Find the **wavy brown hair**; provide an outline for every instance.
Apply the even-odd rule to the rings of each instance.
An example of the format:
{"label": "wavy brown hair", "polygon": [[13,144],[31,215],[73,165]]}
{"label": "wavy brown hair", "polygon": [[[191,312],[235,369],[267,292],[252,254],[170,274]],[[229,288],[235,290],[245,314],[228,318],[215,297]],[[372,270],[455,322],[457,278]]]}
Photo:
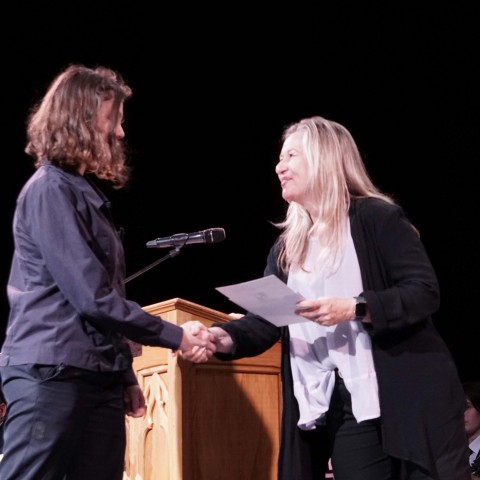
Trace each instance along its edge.
{"label": "wavy brown hair", "polygon": [[103,101],[114,99],[112,112],[115,117],[112,124],[116,125],[120,107],[132,93],[131,89],[117,72],[105,67],[88,68],[82,65],[71,65],[54,79],[41,101],[32,108],[27,124],[27,144],[24,151],[35,159],[35,167],[39,167],[44,160],[66,171],[77,171],[80,166],[86,165],[86,172],[91,173],[101,179],[108,180],[118,189],[126,185],[130,175],[130,169],[127,164],[127,159],[125,143],[114,135],[113,127],[106,142],[97,125],[97,115]]}

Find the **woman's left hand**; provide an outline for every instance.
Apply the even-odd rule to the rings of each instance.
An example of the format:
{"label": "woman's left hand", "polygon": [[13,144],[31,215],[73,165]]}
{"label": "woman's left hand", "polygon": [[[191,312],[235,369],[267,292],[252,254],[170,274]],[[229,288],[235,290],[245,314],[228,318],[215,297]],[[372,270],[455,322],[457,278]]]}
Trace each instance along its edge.
{"label": "woman's left hand", "polygon": [[355,320],[355,308],[356,302],[355,298],[327,297],[320,297],[313,300],[301,300],[296,305],[295,314],[299,315],[318,324],[325,326],[332,326],[344,321]]}

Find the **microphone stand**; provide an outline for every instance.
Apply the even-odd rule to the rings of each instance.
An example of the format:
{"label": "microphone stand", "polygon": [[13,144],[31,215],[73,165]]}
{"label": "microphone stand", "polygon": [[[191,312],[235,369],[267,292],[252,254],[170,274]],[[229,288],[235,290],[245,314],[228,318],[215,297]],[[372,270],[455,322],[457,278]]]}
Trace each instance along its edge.
{"label": "microphone stand", "polygon": [[125,279],[124,284],[125,284],[142,274],[169,258],[172,258],[176,256],[180,253],[181,249],[182,246],[177,246],[173,249],[166,255],[157,260],[151,264],[131,275]]}

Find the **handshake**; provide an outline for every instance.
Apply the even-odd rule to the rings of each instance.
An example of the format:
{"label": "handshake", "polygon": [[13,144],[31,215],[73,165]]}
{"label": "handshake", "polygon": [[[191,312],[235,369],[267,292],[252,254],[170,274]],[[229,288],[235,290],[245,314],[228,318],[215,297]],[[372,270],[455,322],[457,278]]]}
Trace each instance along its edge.
{"label": "handshake", "polygon": [[195,363],[199,363],[206,362],[215,352],[228,353],[231,351],[233,344],[231,337],[226,331],[219,327],[214,327],[208,328],[199,321],[189,321],[180,326],[184,330],[182,340],[179,349],[173,352],[174,355],[179,354],[182,358]]}

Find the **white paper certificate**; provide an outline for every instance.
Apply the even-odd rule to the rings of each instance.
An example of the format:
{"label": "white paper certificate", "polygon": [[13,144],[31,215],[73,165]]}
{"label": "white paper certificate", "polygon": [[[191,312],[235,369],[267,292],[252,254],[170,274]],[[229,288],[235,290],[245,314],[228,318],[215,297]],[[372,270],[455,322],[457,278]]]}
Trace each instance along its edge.
{"label": "white paper certificate", "polygon": [[246,282],[233,285],[215,288],[216,290],[225,295],[228,299],[250,312],[260,316],[277,326],[281,326],[308,321],[308,320],[294,313],[296,303],[304,298],[300,295],[292,290],[276,276],[272,275]]}

